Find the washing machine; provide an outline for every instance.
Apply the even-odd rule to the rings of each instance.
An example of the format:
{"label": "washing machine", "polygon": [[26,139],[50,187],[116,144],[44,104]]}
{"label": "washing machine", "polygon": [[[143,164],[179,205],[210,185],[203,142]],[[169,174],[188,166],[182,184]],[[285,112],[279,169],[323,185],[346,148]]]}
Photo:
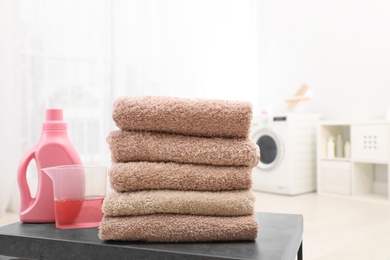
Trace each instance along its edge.
{"label": "washing machine", "polygon": [[319,118],[319,114],[290,113],[292,114],[272,115],[264,115],[254,119],[251,126],[251,139],[260,147],[260,161],[257,166],[252,169],[253,190],[258,191],[289,195],[293,195],[315,191],[316,189],[316,135]]}

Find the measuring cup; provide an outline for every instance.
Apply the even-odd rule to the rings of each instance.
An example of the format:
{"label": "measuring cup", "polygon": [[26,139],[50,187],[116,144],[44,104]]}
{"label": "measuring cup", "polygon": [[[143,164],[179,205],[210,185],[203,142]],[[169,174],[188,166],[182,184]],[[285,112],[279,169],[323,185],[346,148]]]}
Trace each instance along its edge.
{"label": "measuring cup", "polygon": [[102,219],[103,215],[101,207],[106,193],[106,188],[107,168],[103,166],[91,165],[65,165],[41,169],[51,178],[53,183],[55,216],[55,220],[56,228],[63,229],[98,227]]}

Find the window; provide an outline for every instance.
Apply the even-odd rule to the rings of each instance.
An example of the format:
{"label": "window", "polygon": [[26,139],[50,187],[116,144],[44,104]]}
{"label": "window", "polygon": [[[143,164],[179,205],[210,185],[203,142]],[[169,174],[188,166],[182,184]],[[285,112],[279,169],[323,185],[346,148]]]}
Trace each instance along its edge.
{"label": "window", "polygon": [[[7,107],[12,110],[16,105],[18,111],[11,116],[17,132],[12,132],[17,140],[18,151],[8,163],[12,178],[4,185],[8,187],[15,179],[17,165],[22,155],[36,143],[41,133],[41,125],[45,118],[45,108],[63,108],[70,138],[81,155],[83,163],[97,163],[110,166],[110,154],[105,138],[115,127],[111,116],[112,104],[116,97],[123,95],[158,95],[248,100],[256,106],[258,90],[257,39],[257,9],[255,0],[175,0],[171,1],[147,0],[3,0],[3,6],[12,11],[0,25],[0,31],[4,27],[13,38],[9,45],[15,58],[9,58],[6,64],[15,68],[13,78],[19,79],[12,83],[15,101]],[[37,186],[37,179],[33,164],[30,168],[28,179],[32,186]],[[0,213],[8,202],[12,196],[1,196]],[[16,143],[11,143],[6,147],[13,147]]]}

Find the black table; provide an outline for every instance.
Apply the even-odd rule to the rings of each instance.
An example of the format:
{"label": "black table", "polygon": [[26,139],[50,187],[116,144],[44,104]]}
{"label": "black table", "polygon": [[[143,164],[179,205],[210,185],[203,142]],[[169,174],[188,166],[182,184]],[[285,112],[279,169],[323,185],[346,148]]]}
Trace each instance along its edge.
{"label": "black table", "polygon": [[201,243],[155,243],[133,242],[114,242],[100,241],[97,235],[99,231],[95,228],[64,230],[56,229],[54,224],[32,224],[14,223],[0,228],[0,259],[13,259],[5,256],[21,257],[31,259],[141,259],[228,259],[293,259],[297,256],[302,260],[303,216],[292,214],[260,213],[255,213],[260,225],[260,232],[255,242],[223,242]]}

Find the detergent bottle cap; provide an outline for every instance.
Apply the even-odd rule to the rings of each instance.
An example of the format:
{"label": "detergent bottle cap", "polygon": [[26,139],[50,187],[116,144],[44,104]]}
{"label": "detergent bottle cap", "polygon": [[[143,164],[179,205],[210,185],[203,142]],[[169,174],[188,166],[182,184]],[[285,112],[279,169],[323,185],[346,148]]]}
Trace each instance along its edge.
{"label": "detergent bottle cap", "polygon": [[46,109],[46,120],[43,124],[43,129],[46,130],[65,130],[67,129],[67,125],[66,124],[63,120],[63,113],[62,109]]}

